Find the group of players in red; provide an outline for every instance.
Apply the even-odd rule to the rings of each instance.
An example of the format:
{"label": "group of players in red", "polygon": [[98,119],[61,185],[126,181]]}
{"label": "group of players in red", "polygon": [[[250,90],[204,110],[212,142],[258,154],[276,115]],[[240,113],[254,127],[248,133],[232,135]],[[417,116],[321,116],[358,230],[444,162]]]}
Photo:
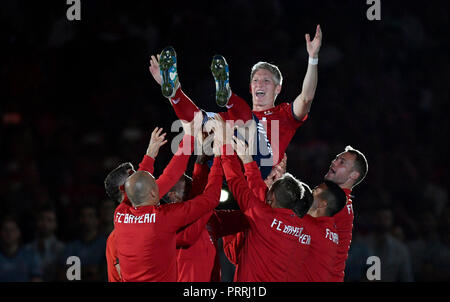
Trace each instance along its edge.
{"label": "group of players in red", "polygon": [[[365,156],[359,151],[349,146],[332,161],[322,183],[312,189],[286,171],[286,149],[297,129],[307,120],[317,84],[317,66],[322,37],[321,27],[317,25],[315,37],[311,40],[307,33],[305,37],[309,60],[301,94],[291,103],[284,103],[274,106],[275,99],[281,90],[282,76],[277,67],[264,61],[253,65],[250,78],[253,109],[230,89],[228,64],[223,56],[214,56],[211,69],[216,85],[216,101],[219,106],[226,107],[227,111],[216,114],[205,112],[197,107],[182,91],[178,76],[175,50],[170,47],[164,49],[160,55],[151,57],[149,71],[161,87],[163,95],[168,98],[183,126],[184,136],[169,164],[157,180],[153,175],[153,164],[161,146],[167,142],[161,128],[153,130],[147,151],[137,170],[129,163],[124,163],[109,173],[105,180],[105,189],[111,198],[119,203],[114,214],[114,229],[107,241],[106,253],[109,281],[218,282],[221,276],[217,239],[222,238],[224,253],[236,267],[234,281],[276,282],[343,281],[345,265],[351,241],[354,215],[350,196],[352,188],[361,182],[367,174],[368,165]],[[212,138],[212,165],[207,162],[205,153],[198,155],[191,178],[184,174],[196,142],[204,146],[205,137]],[[240,210],[217,210],[224,176],[233,196]],[[236,121],[242,121],[252,129],[249,133],[236,126]]]}

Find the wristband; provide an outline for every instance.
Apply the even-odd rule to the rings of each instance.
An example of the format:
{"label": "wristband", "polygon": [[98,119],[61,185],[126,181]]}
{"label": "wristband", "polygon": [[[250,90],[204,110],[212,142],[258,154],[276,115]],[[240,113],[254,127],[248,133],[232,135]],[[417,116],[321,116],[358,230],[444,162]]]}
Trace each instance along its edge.
{"label": "wristband", "polygon": [[318,58],[313,58],[309,57],[308,63],[312,65],[317,65],[318,63]]}

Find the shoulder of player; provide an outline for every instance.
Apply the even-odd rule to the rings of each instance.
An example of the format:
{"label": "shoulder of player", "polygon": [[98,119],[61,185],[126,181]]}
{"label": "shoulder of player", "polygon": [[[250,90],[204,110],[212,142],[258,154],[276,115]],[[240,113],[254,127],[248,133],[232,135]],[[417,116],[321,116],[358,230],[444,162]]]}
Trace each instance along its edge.
{"label": "shoulder of player", "polygon": [[306,214],[302,219],[304,222],[306,227],[309,227],[316,230],[320,230],[328,228],[334,228],[335,222],[335,221],[334,217],[322,216],[324,217],[313,217],[308,214]]}
{"label": "shoulder of player", "polygon": [[302,120],[298,120],[295,116],[293,110],[293,102],[289,103],[285,102],[283,102],[274,107],[272,110],[273,113],[272,116],[280,118],[281,117],[283,117],[283,121],[295,122],[296,123],[294,124],[306,122],[305,121],[307,117],[306,115]]}
{"label": "shoulder of player", "polygon": [[191,201],[182,201],[184,202],[169,203],[161,204],[157,206],[154,207],[154,211],[160,214],[165,215],[170,215],[170,213],[173,213],[177,211],[183,211],[183,207],[184,208],[187,206],[189,206],[189,202]]}

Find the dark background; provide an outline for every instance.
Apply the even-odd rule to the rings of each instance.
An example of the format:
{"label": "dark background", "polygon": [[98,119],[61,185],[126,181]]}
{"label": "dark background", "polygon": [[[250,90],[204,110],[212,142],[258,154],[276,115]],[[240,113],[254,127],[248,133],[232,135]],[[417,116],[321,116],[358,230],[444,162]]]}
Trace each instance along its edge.
{"label": "dark background", "polygon": [[[445,260],[450,253],[450,206],[448,202],[449,166],[447,142],[449,130],[448,113],[450,68],[449,51],[449,1],[381,1],[381,21],[367,21],[367,1],[271,1],[267,0],[201,1],[93,1],[81,0],[81,21],[67,21],[66,11],[69,7],[65,1],[2,1],[0,15],[0,48],[2,53],[0,68],[0,214],[15,214],[21,229],[23,246],[34,238],[34,211],[49,202],[57,211],[58,225],[57,236],[61,241],[70,242],[78,237],[78,209],[85,203],[101,204],[106,198],[102,182],[108,172],[121,162],[130,161],[137,167],[145,151],[154,126],[164,127],[170,139],[179,133],[170,133],[170,127],[176,116],[148,70],[150,55],[159,53],[165,46],[172,45],[178,53],[178,70],[183,89],[200,107],[208,111],[220,111],[214,101],[214,82],[209,69],[213,54],[224,54],[229,64],[232,90],[252,103],[248,87],[251,66],[260,60],[278,65],[284,77],[283,88],[276,102],[291,102],[300,93],[308,59],[304,34],[314,35],[316,24],[322,25],[323,37],[319,66],[319,83],[308,121],[297,132],[287,149],[288,171],[312,186],[320,183],[332,159],[349,144],[364,153],[369,161],[369,172],[364,182],[354,189],[355,237],[364,238],[378,231],[374,219],[376,210],[387,209],[394,216],[388,232],[408,249],[415,281],[449,280],[450,264]],[[159,153],[154,174],[160,174],[172,155],[167,144]],[[427,246],[429,239],[437,246],[434,254],[425,256],[414,247],[418,240]],[[365,275],[352,281],[364,280]]]}

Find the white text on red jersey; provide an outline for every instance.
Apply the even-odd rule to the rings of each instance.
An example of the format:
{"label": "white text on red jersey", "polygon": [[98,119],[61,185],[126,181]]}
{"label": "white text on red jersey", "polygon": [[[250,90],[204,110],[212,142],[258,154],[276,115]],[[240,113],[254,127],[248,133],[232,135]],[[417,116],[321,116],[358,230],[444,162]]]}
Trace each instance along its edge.
{"label": "white text on red jersey", "polygon": [[288,225],[285,224],[280,220],[274,218],[272,224],[271,223],[271,228],[289,235],[296,237],[298,237],[299,242],[302,244],[310,245],[311,240],[311,236],[307,234],[302,234],[303,228],[304,227],[300,227]]}
{"label": "white text on red jersey", "polygon": [[115,218],[115,223],[137,224],[148,223],[155,223],[156,221],[156,215],[155,213],[149,214],[151,213],[142,214],[144,215],[137,216],[130,214],[125,214],[118,212],[117,211]]}

